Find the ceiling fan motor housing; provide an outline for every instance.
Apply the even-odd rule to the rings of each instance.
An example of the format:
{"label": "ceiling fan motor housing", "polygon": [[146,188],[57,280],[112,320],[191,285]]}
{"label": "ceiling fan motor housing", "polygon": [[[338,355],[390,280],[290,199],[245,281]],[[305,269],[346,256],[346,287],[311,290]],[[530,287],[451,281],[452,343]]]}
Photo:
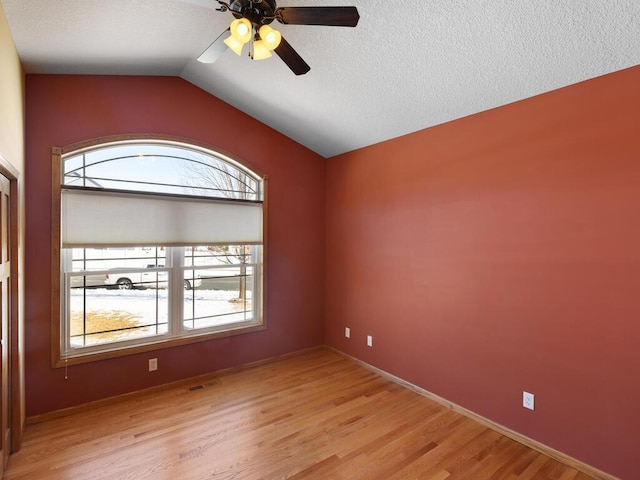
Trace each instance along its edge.
{"label": "ceiling fan motor housing", "polygon": [[263,0],[259,1],[245,0],[233,0],[229,5],[229,9],[236,19],[245,18],[255,25],[259,26],[268,24],[273,21],[276,8],[276,4],[275,0]]}

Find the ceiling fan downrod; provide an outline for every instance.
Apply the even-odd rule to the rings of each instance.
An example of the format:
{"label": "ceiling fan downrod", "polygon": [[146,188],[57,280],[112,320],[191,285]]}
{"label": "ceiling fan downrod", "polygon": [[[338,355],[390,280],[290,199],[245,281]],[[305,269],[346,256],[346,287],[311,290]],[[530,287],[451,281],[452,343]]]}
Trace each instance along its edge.
{"label": "ceiling fan downrod", "polygon": [[259,28],[259,26],[271,23],[276,17],[275,11],[276,7],[275,1],[271,0],[233,0],[229,3],[222,0],[217,0],[220,6],[215,10],[223,12],[230,11],[237,18],[246,18]]}

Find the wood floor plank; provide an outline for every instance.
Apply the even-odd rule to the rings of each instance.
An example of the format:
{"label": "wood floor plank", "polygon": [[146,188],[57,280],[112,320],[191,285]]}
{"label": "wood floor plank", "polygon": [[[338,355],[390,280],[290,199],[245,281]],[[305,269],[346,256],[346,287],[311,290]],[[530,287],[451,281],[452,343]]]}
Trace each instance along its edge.
{"label": "wood floor plank", "polygon": [[223,371],[192,389],[182,386],[105,405],[27,427],[21,451],[11,457],[5,476],[5,480],[273,480],[278,479],[309,480],[400,480],[411,479],[448,480],[593,480],[586,475],[547,457],[382,376],[331,350],[318,349],[269,363]]}

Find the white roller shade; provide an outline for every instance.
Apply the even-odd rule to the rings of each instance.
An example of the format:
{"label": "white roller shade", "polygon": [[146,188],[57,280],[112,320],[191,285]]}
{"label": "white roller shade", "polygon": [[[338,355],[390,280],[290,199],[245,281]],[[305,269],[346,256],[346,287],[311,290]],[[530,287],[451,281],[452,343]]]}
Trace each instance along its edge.
{"label": "white roller shade", "polygon": [[62,207],[61,238],[63,247],[122,245],[121,246],[165,245],[257,244],[262,243],[262,204],[245,202],[206,199],[90,190],[72,190],[62,189]]}

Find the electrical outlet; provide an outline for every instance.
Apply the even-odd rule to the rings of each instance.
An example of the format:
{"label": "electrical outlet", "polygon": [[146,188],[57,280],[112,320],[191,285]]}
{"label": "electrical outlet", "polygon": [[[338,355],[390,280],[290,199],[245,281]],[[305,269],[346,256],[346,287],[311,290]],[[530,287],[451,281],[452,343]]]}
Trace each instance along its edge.
{"label": "electrical outlet", "polygon": [[346,338],[350,338],[350,329],[349,327],[345,327],[345,336]]}
{"label": "electrical outlet", "polygon": [[373,340],[371,335],[367,335],[367,346],[372,347],[373,344]]}
{"label": "electrical outlet", "polygon": [[523,407],[532,410],[534,410],[534,394],[524,391],[523,392]]}
{"label": "electrical outlet", "polygon": [[148,360],[148,368],[150,372],[152,371],[156,371],[158,368],[158,363],[157,358],[153,358]]}

